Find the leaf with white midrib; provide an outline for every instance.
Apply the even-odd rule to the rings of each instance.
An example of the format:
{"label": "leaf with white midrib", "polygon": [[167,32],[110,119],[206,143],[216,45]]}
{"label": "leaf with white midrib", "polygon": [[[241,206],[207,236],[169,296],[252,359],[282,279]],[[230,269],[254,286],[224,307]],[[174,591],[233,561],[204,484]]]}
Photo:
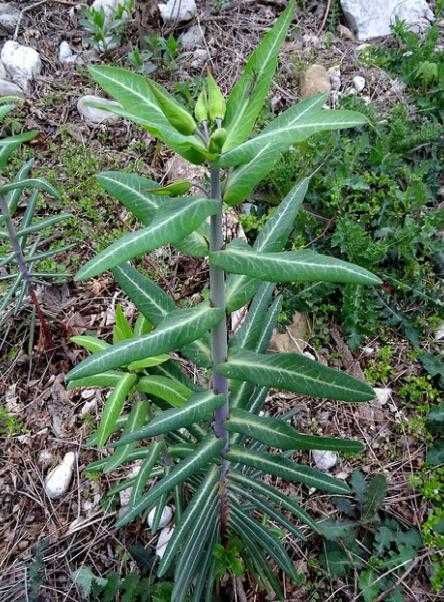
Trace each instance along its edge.
{"label": "leaf with white midrib", "polygon": [[73,380],[114,369],[145,357],[170,352],[182,347],[200,337],[218,323],[223,317],[223,309],[211,308],[208,303],[203,303],[191,309],[177,310],[171,313],[169,317],[162,321],[155,330],[146,335],[138,337],[113,345],[106,350],[95,354],[87,358],[70,371],[66,378],[67,381]]}
{"label": "leaf with white midrib", "polygon": [[106,401],[97,433],[97,445],[100,447],[105,444],[110,434],[114,431],[117,420],[123,408],[125,402],[128,396],[137,380],[137,376],[133,374],[123,373],[123,374],[115,388]]}
{"label": "leaf with white midrib", "polygon": [[194,450],[192,456],[187,458],[176,464],[169,474],[160,481],[145,495],[140,499],[138,503],[117,522],[116,526],[119,528],[129,523],[145,510],[156,502],[165,491],[171,491],[178,483],[182,483],[186,479],[200,470],[215,458],[219,456],[223,446],[223,441],[213,436],[209,437],[201,441],[199,446]]}
{"label": "leaf with white midrib", "polygon": [[356,453],[362,451],[363,447],[359,441],[301,434],[285,422],[277,418],[254,415],[247,411],[237,408],[232,408],[230,412],[230,417],[226,423],[226,427],[228,431],[242,434],[255,439],[267,445],[285,450],[307,449],[310,450],[335,450],[352,453]]}
{"label": "leaf with white midrib", "polygon": [[197,198],[184,201],[183,199],[172,199],[156,216],[148,227],[125,235],[97,255],[83,266],[76,275],[77,280],[87,279],[119,265],[133,258],[153,250],[165,244],[179,242],[188,234],[194,231],[205,218],[216,213],[219,207],[218,202],[211,199]]}
{"label": "leaf with white midrib", "polygon": [[176,409],[165,410],[153,418],[147,426],[126,436],[122,437],[115,445],[120,446],[133,441],[175,431],[188,426],[196,422],[197,423],[210,418],[216,408],[220,407],[225,402],[225,395],[216,395],[211,391],[207,391],[200,393],[196,393],[190,397],[185,405],[180,408]]}
{"label": "leaf with white midrib", "polygon": [[[294,221],[308,189],[309,180],[307,177],[295,185],[277,207],[267,221],[264,227],[259,233],[253,247],[257,251],[268,251],[270,252],[283,250],[290,234],[294,226]],[[226,304],[229,311],[233,311],[248,302],[254,294],[260,283],[251,279],[244,275],[229,275],[226,286]]]}
{"label": "leaf with white midrib", "polygon": [[327,367],[300,354],[292,353],[281,353],[257,354],[253,352],[243,351],[229,357],[227,362],[218,366],[217,370],[228,377],[240,380],[246,380],[256,385],[265,386],[291,391],[316,397],[335,399],[342,401],[369,401],[374,399],[374,391],[369,385],[343,372]]}
{"label": "leaf with white midrib", "polygon": [[247,275],[255,279],[271,282],[325,282],[375,285],[381,282],[379,278],[364,268],[351,263],[305,249],[297,251],[277,252],[263,252],[257,251],[245,243],[236,241],[230,245],[224,251],[211,252],[209,257],[210,265],[232,273],[237,273]]}
{"label": "leaf with white midrib", "polygon": [[290,481],[302,483],[309,487],[313,487],[321,491],[325,491],[334,494],[347,494],[351,491],[346,483],[310,467],[298,464],[284,457],[278,456],[264,452],[256,452],[238,446],[234,446],[226,453],[226,458],[231,461],[240,463],[255,468],[264,473],[281,477]]}

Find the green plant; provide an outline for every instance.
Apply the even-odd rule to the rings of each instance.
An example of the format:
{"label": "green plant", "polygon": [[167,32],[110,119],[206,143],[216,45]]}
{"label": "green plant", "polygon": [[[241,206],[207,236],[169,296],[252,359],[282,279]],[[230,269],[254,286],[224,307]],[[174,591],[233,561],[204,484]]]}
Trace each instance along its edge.
{"label": "green plant", "polygon": [[289,285],[284,301],[284,310],[291,320],[294,311],[308,311],[320,314],[320,305],[331,305],[336,308],[336,319],[343,324],[349,346],[356,349],[365,337],[380,335],[381,323],[399,327],[414,346],[418,346],[422,338],[425,318],[442,314],[442,283],[440,263],[442,216],[439,203],[437,183],[440,171],[439,138],[443,130],[435,120],[423,117],[412,122],[405,105],[396,105],[382,123],[372,109],[355,100],[348,100],[347,106],[365,111],[374,127],[357,135],[343,134],[339,140],[335,134],[324,133],[287,152],[270,173],[263,188],[257,214],[261,217],[275,201],[276,196],[286,194],[295,181],[295,174],[310,175],[316,166],[304,207],[297,217],[296,227],[290,244],[294,247],[310,245],[318,250],[359,264],[379,275],[385,286],[377,289],[351,285],[340,289],[332,284]]}
{"label": "green plant", "polygon": [[367,51],[364,59],[367,64],[375,64],[401,77],[405,82],[409,90],[415,94],[417,102],[422,110],[434,112],[442,117],[444,86],[443,51],[439,44],[439,27],[435,25],[429,28],[425,34],[421,35],[410,31],[404,22],[398,20],[393,26],[393,37],[394,45],[388,48],[380,47],[374,47]]}
{"label": "green plant", "polygon": [[[175,564],[175,577],[172,601],[181,602],[190,590],[194,600],[214,599],[216,565],[234,573],[241,571],[239,554],[263,586],[283,597],[267,559],[271,559],[294,581],[300,578],[281,540],[282,531],[269,528],[268,519],[297,537],[305,537],[280,510],[285,509],[317,533],[324,530],[296,501],[258,478],[258,474],[269,474],[335,494],[347,494],[350,490],[346,483],[268,449],[333,449],[345,452],[359,452],[363,446],[357,441],[300,434],[283,419],[258,415],[271,387],[349,402],[363,402],[374,398],[373,388],[357,379],[297,354],[266,353],[282,298],[273,296],[275,283],[295,281],[375,285],[380,280],[364,268],[303,249],[283,251],[309,184],[308,178],[295,185],[270,217],[252,247],[237,240],[225,247],[222,227],[224,204],[235,206],[247,198],[289,146],[302,141],[318,131],[365,125],[366,117],[355,111],[324,111],[325,94],[310,98],[288,109],[257,134],[250,137],[275,72],[279,50],[293,16],[292,1],[251,57],[226,102],[213,78],[209,75],[195,105],[195,118],[157,83],[120,68],[105,66],[89,68],[93,79],[120,104],[113,110],[140,125],[192,163],[209,165],[210,193],[208,197],[159,197],[157,184],[134,174],[104,173],[98,180],[146,226],[126,235],[85,264],[75,277],[86,280],[111,268],[120,285],[154,328],[150,333],[132,337],[126,325],[119,329],[129,338],[94,352],[67,375],[70,386],[115,386],[112,403],[108,400],[105,412],[107,426],[100,429],[102,445],[121,424],[118,419],[124,399],[135,395],[141,379],[151,378],[153,368],[143,366],[144,359],[175,351],[206,372],[207,381],[187,385],[189,392],[180,406],[167,409],[155,393],[133,402],[123,437],[111,445],[120,464],[138,458],[144,460],[138,475],[121,486],[134,488],[128,510],[117,524],[122,527],[155,507],[157,516],[172,495],[180,513],[157,572],[160,577]],[[209,258],[209,301],[185,309],[177,309],[172,298],[126,262],[166,244],[173,244],[189,255]],[[249,313],[241,328],[228,340],[228,319],[231,312],[251,302]],[[154,369],[167,369],[168,383],[185,381],[177,363],[169,360]],[[142,377],[130,373],[134,362],[141,362]],[[163,476],[145,491],[146,484],[154,474]],[[228,542],[241,541],[232,548]]]}
{"label": "green plant", "polygon": [[91,42],[96,49],[102,52],[105,52],[118,46],[128,21],[132,16],[134,9],[134,0],[123,0],[117,4],[113,11],[106,10],[102,7],[96,8],[93,6],[85,8],[83,14],[81,22],[82,25],[90,35]]}
{"label": "green plant", "polygon": [[151,34],[144,37],[141,48],[137,47],[133,48],[128,54],[128,60],[136,72],[146,74],[150,74],[156,71],[160,67],[166,71],[171,72],[175,70],[177,66],[176,62],[179,55],[180,47],[180,41],[171,34],[167,38],[157,34]]}
{"label": "green plant", "polygon": [[7,408],[0,406],[0,436],[5,437],[3,436],[10,437],[22,433],[24,430],[24,426],[21,420],[8,412]]}
{"label": "green plant", "polygon": [[347,516],[347,520],[335,522],[327,521],[323,524],[327,539],[324,549],[323,565],[331,576],[340,577],[354,571],[358,571],[358,586],[364,602],[373,602],[384,594],[384,599],[401,602],[405,599],[397,582],[398,576],[407,570],[415,560],[417,553],[423,547],[422,538],[416,528],[404,528],[399,522],[383,515],[381,508],[386,494],[387,485],[384,475],[376,475],[367,482],[361,472],[353,472],[351,479],[352,488],[355,495],[354,503],[348,498],[337,498],[334,503],[340,511]]}
{"label": "green plant", "polygon": [[[3,184],[0,188],[0,240],[7,242],[0,247],[0,266],[4,272],[0,277],[0,323],[2,327],[10,316],[22,309],[26,295],[30,296],[31,302],[40,322],[42,340],[46,346],[50,346],[50,335],[35,292],[35,284],[51,278],[63,278],[64,274],[42,271],[43,262],[71,248],[68,246],[41,250],[48,246],[49,234],[53,226],[67,219],[69,215],[63,214],[39,220],[34,220],[40,190],[58,199],[58,192],[44,179],[28,177],[34,162],[28,161],[21,166],[12,182]],[[4,171],[11,155],[23,143],[31,140],[37,136],[36,130],[0,139],[0,171]],[[0,105],[0,117],[1,121],[14,107],[17,99],[3,99]],[[15,216],[18,214],[23,192],[29,190],[33,191],[26,203],[26,209],[21,219]]]}

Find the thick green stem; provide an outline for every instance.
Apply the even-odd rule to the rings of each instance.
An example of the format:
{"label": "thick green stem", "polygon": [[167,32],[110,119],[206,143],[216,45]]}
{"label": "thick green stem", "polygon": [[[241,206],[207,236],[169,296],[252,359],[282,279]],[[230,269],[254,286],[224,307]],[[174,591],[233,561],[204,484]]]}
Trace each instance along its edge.
{"label": "thick green stem", "polygon": [[[225,424],[229,414],[228,385],[227,379],[217,371],[216,367],[227,360],[227,321],[225,317],[214,329],[212,333],[212,344],[213,378],[212,385],[214,393],[225,395],[226,400],[224,404],[214,412],[214,434],[224,441],[224,455],[228,450],[228,434]],[[211,217],[210,232],[210,250],[215,251],[221,250],[224,244],[223,227],[223,207],[220,190],[220,172],[218,168],[211,168],[211,197],[218,200],[220,204],[219,212]],[[223,270],[211,266],[210,271],[210,299],[212,306],[222,308],[225,312],[225,276]],[[220,497],[221,534],[223,541],[226,537],[228,507],[227,509],[226,477],[228,469],[228,461],[223,458],[221,467],[220,486]]]}

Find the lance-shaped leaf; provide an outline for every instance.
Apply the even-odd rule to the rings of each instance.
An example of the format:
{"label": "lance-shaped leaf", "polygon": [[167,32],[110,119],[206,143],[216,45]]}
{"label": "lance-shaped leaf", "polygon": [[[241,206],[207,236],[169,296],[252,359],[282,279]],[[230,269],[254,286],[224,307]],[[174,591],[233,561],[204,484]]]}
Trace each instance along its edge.
{"label": "lance-shaped leaf", "polygon": [[[128,435],[134,431],[139,429],[146,421],[148,412],[148,406],[147,402],[143,400],[138,400],[133,406],[125,425],[124,434]],[[128,457],[135,447],[135,443],[131,442],[126,445],[119,448],[108,458],[103,470],[105,474],[110,473],[126,461]]]}
{"label": "lance-shaped leaf", "polygon": [[245,66],[243,73],[233,88],[227,101],[225,116],[223,125],[227,130],[227,138],[224,145],[225,150],[230,149],[247,139],[262,108],[277,66],[278,54],[284,40],[293,16],[294,8],[294,2],[290,1],[286,10],[280,16],[272,28],[263,38],[259,45],[250,56]]}
{"label": "lance-shaped leaf", "polygon": [[325,97],[316,96],[305,100],[281,114],[268,126],[256,136],[233,149],[221,155],[218,164],[222,167],[226,167],[242,165],[252,161],[257,157],[264,147],[268,146],[279,153],[286,151],[293,144],[301,142],[310,136],[321,131],[342,129],[361,126],[369,122],[363,114],[356,111],[342,110],[319,110],[319,105],[324,102]]}
{"label": "lance-shaped leaf", "polygon": [[70,338],[70,341],[82,347],[91,353],[95,353],[99,351],[102,351],[110,347],[110,344],[92,335],[79,335]]}
{"label": "lance-shaped leaf", "polygon": [[64,213],[52,217],[41,220],[29,226],[24,227],[17,231],[17,237],[20,238],[29,234],[41,231],[69,218],[73,215],[68,213]]}
{"label": "lance-shaped leaf", "polygon": [[[307,191],[309,179],[305,179],[295,185],[274,211],[267,221],[263,229],[260,231],[254,244],[255,251],[269,252],[282,251],[294,226],[294,221]],[[233,311],[244,305],[252,298],[260,283],[243,275],[229,275],[226,287],[226,304],[229,311]]]}
{"label": "lance-shaped leaf", "polygon": [[[282,297],[278,296],[275,300],[264,317],[257,315],[257,319],[261,324],[261,330],[258,334],[258,337],[254,344],[249,345],[248,349],[260,353],[266,352],[268,348],[276,323],[279,312],[280,313],[282,305]],[[255,388],[253,384],[246,381],[239,382],[234,380],[231,387],[230,401],[231,400],[232,407],[244,407],[251,397]]]}
{"label": "lance-shaped leaf", "polygon": [[217,511],[218,505],[214,502],[207,515],[201,515],[193,526],[189,534],[189,538],[177,563],[174,578],[174,587],[171,598],[176,602],[184,602],[189,599],[187,595],[191,583],[194,579],[199,567],[205,562],[203,555],[207,548],[207,554],[212,555],[212,550],[208,548],[208,543],[213,540],[217,529],[218,521]]}
{"label": "lance-shaped leaf", "polygon": [[291,561],[285,549],[281,543],[271,531],[252,518],[240,508],[235,505],[232,509],[229,520],[235,525],[237,531],[251,538],[269,555],[273,558],[281,569],[295,581],[297,581],[297,574]]}
{"label": "lance-shaped leaf", "polygon": [[216,213],[218,209],[218,201],[201,198],[185,200],[181,199],[172,199],[165,203],[165,208],[157,214],[149,226],[143,229],[126,235],[121,238],[88,262],[81,268],[76,276],[77,280],[87,279],[119,265],[133,258],[153,250],[165,244],[179,242],[188,234],[196,229],[199,224],[207,217]]}
{"label": "lance-shaped leaf", "polygon": [[[113,269],[113,273],[120,286],[143,314],[146,318],[156,325],[169,315],[176,307],[173,299],[163,291],[160,287],[147,277],[139,272],[129,264],[123,264]],[[208,368],[211,364],[211,357],[208,343],[205,341],[196,341],[186,346],[181,352],[199,366]]]}
{"label": "lance-shaped leaf", "polygon": [[224,395],[216,395],[211,391],[207,391],[200,393],[196,393],[188,400],[186,404],[180,408],[167,410],[154,417],[147,426],[126,436],[123,437],[114,445],[119,446],[124,445],[132,441],[143,439],[174,431],[188,426],[196,422],[200,422],[209,419],[212,415],[215,409],[223,405],[225,399]]}
{"label": "lance-shaped leaf", "polygon": [[252,490],[266,497],[283,508],[289,511],[301,521],[316,532],[319,532],[319,527],[317,522],[313,520],[309,514],[295,501],[293,497],[283,493],[279,490],[257,479],[253,479],[232,469],[229,474],[229,481],[233,481],[241,486],[243,490]]}
{"label": "lance-shaped leaf", "polygon": [[208,156],[206,149],[200,140],[195,136],[184,135],[177,131],[169,122],[159,105],[146,79],[142,76],[118,67],[101,65],[89,67],[90,76],[111,96],[121,105],[122,109],[113,109],[113,111],[145,127],[154,137],[158,138],[191,162],[197,164],[202,163]]}
{"label": "lance-shaped leaf", "polygon": [[0,170],[4,169],[9,159],[12,154],[22,143],[27,142],[35,138],[38,134],[38,130],[32,130],[24,133],[0,139]]}
{"label": "lance-shaped leaf", "polygon": [[156,329],[147,335],[135,338],[113,345],[109,348],[87,358],[74,368],[67,376],[68,381],[89,376],[126,365],[131,362],[150,356],[169,352],[182,347],[200,337],[219,322],[223,316],[223,310],[211,307],[205,302],[193,308],[185,310],[177,310],[171,313],[169,317],[160,323]]}
{"label": "lance-shaped leaf", "polygon": [[300,354],[290,353],[257,354],[253,352],[243,351],[229,357],[227,362],[218,366],[218,371],[230,378],[241,380],[246,380],[260,386],[266,386],[312,396],[347,401],[369,401],[375,398],[373,388],[361,381],[343,372],[327,367]]}
{"label": "lance-shaped leaf", "polygon": [[274,284],[270,283],[261,283],[255,296],[250,306],[246,317],[235,335],[231,337],[230,344],[230,349],[242,349],[255,350],[255,346],[263,328],[265,317],[265,313],[269,306],[271,301],[274,288]]}
{"label": "lance-shaped leaf", "polygon": [[261,511],[296,537],[304,541],[305,538],[299,529],[292,524],[285,516],[274,508],[274,507],[269,501],[262,498],[255,493],[251,493],[248,489],[244,490],[244,489],[233,484],[230,484],[230,490],[235,494],[233,497],[233,503],[239,505],[242,497],[245,497],[252,506],[257,510]]}
{"label": "lance-shaped leaf", "polygon": [[187,535],[193,524],[197,523],[197,518],[203,515],[206,516],[210,506],[213,502],[216,491],[216,485],[218,481],[220,470],[217,466],[212,466],[206,476],[202,481],[187,507],[182,520],[175,528],[173,536],[168,543],[163,557],[158,570],[158,577],[163,576],[170,566],[173,560],[179,552]]}
{"label": "lance-shaped leaf", "polygon": [[147,80],[156,99],[168,120],[180,133],[187,135],[193,134],[197,128],[197,125],[188,111],[170,94],[161,86],[156,82],[148,78]]}
{"label": "lance-shaped leaf", "polygon": [[147,482],[151,477],[152,471],[160,456],[162,449],[163,443],[159,441],[155,441],[151,446],[148,457],[144,460],[137,474],[134,485],[132,489],[129,504],[129,508],[133,508],[141,497],[142,497],[144,488]]}
{"label": "lance-shaped leaf", "polygon": [[229,272],[247,275],[257,279],[272,282],[327,282],[371,285],[378,284],[382,281],[369,271],[354,264],[308,250],[267,253],[257,251],[245,243],[238,241],[229,245],[225,251],[210,252],[210,265],[217,267]]}
{"label": "lance-shaped leaf", "polygon": [[358,441],[351,440],[300,434],[293,428],[283,421],[272,417],[257,416],[238,408],[232,408],[229,419],[226,423],[226,428],[231,432],[240,433],[253,438],[267,445],[285,450],[307,449],[334,450],[351,453],[357,453],[363,450],[363,445]]}
{"label": "lance-shaped leaf", "polygon": [[[10,192],[7,196],[7,202],[8,210],[11,216],[13,216],[15,212],[20,201],[21,195],[21,190],[15,189]],[[14,182],[19,182],[29,177],[29,175],[34,163],[34,159],[32,159],[24,163],[23,163],[19,170],[16,174],[14,178]]]}
{"label": "lance-shaped leaf", "polygon": [[114,432],[117,420],[121,413],[125,402],[132,389],[137,380],[137,376],[132,374],[124,373],[116,387],[107,400],[104,407],[100,424],[99,425],[97,433],[97,445],[101,447],[106,443],[110,434]]}
{"label": "lance-shaped leaf", "polygon": [[121,527],[129,523],[145,510],[156,502],[164,492],[170,491],[179,483],[183,482],[192,475],[198,472],[220,454],[223,445],[223,441],[213,436],[210,436],[202,441],[198,447],[193,452],[191,456],[181,461],[172,469],[170,473],[155,485],[147,494],[142,497],[136,505],[119,520],[116,526]]}
{"label": "lance-shaped leaf", "polygon": [[46,192],[55,198],[59,198],[59,194],[57,190],[46,181],[46,180],[38,178],[28,178],[0,186],[0,194],[4,194],[9,193],[15,191],[22,191],[26,189],[35,189],[42,190]]}
{"label": "lance-shaped leaf", "polygon": [[[171,199],[159,197],[159,185],[155,182],[137,174],[114,171],[108,171],[98,174],[97,179],[104,189],[120,202],[146,226],[150,225],[157,212],[165,208],[165,204]],[[208,245],[204,235],[199,231],[190,233],[182,242],[174,243],[185,253],[194,256],[206,256],[208,252]],[[188,198],[183,201],[188,202],[192,198]],[[166,186],[161,190],[167,190]]]}
{"label": "lance-shaped leaf", "polygon": [[348,485],[344,482],[310,467],[298,464],[286,458],[277,456],[264,452],[258,452],[240,447],[234,446],[225,454],[228,460],[252,467],[266,474],[274,475],[293,482],[303,483],[309,487],[313,487],[321,491],[325,491],[334,494],[346,494],[350,492]]}
{"label": "lance-shaped leaf", "polygon": [[170,405],[176,407],[182,407],[192,395],[192,390],[184,384],[174,379],[159,375],[150,375],[141,377],[138,382],[136,387],[138,391],[145,393],[154,397],[165,401]]}
{"label": "lance-shaped leaf", "polygon": [[249,161],[239,166],[228,175],[226,183],[224,187],[223,201],[232,207],[241,202],[249,197],[253,190],[265,177],[271,170],[281,154],[281,152],[270,142],[260,148],[255,156]]}

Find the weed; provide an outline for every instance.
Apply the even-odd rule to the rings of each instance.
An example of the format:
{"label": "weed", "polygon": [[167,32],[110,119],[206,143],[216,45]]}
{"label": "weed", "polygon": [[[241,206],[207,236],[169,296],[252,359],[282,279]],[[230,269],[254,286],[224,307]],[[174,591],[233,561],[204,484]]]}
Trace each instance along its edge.
{"label": "weed", "polygon": [[11,414],[4,406],[0,406],[0,436],[5,437],[9,437],[18,435],[24,433],[25,429],[23,422],[17,417]]}

